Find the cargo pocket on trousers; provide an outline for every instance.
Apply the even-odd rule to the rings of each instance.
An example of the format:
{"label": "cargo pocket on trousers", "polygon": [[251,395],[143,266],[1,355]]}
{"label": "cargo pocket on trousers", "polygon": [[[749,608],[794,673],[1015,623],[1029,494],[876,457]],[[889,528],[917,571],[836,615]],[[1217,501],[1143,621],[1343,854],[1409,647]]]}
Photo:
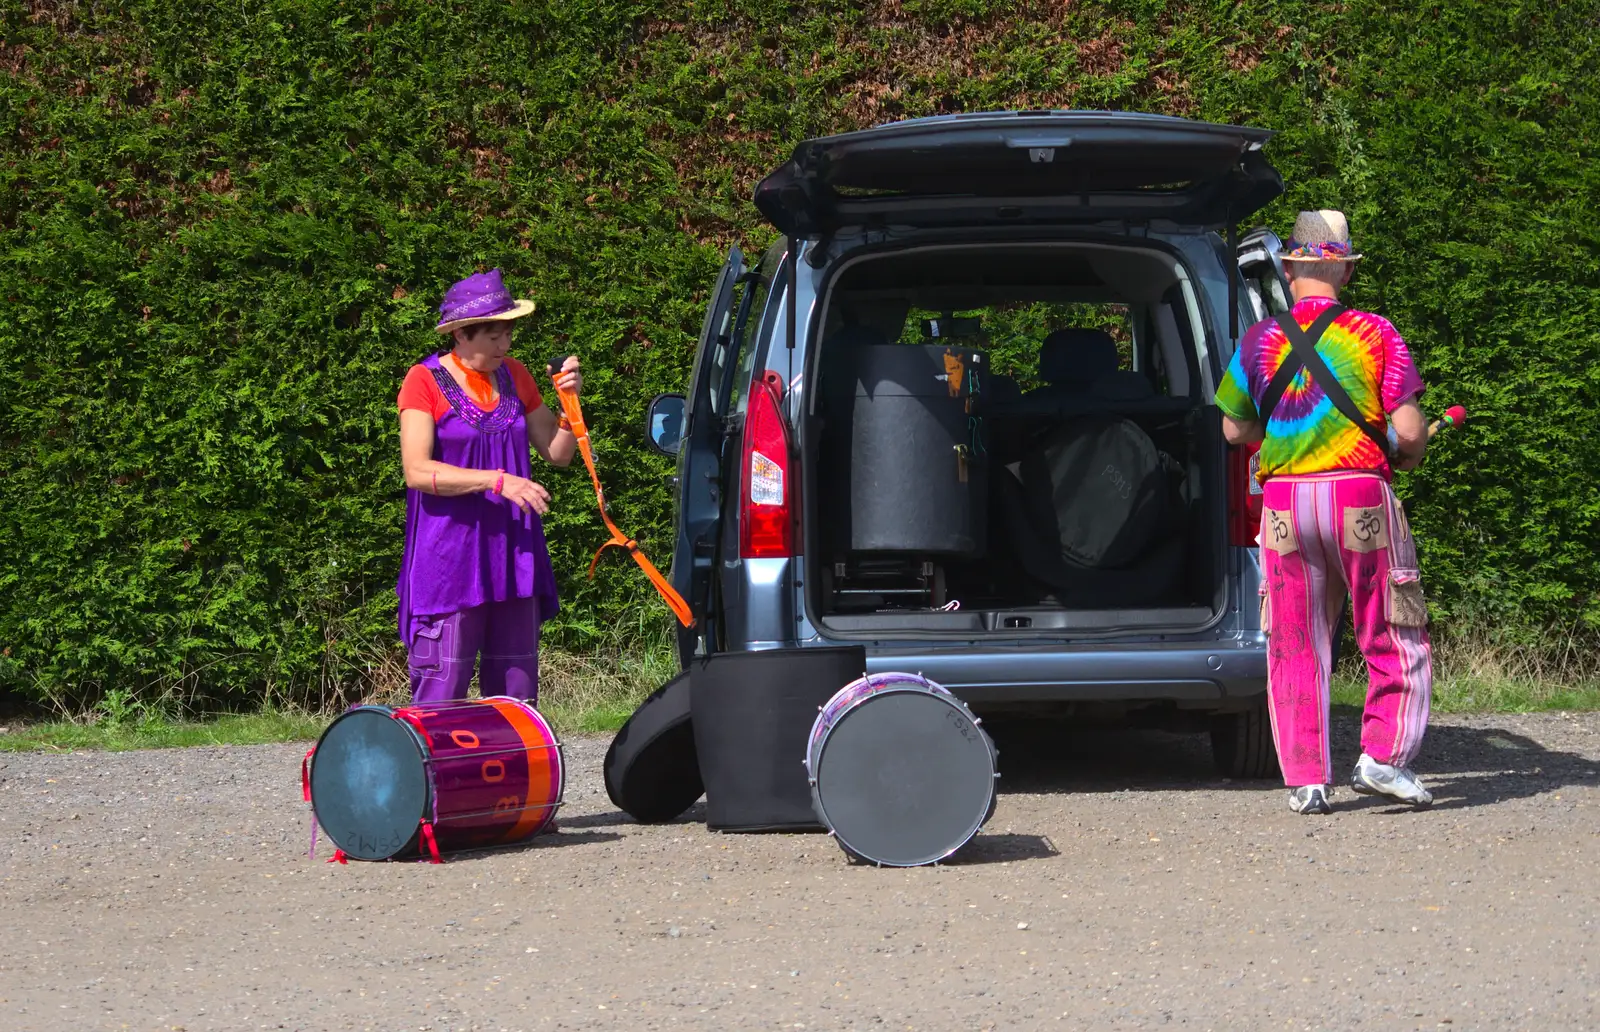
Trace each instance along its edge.
{"label": "cargo pocket on trousers", "polygon": [[438,618],[433,622],[425,622],[416,631],[408,652],[408,664],[413,671],[433,673],[440,669],[442,658],[441,644],[446,618]]}
{"label": "cargo pocket on trousers", "polygon": [[1270,617],[1271,613],[1270,598],[1266,585],[1264,584],[1258,587],[1259,601],[1259,628],[1264,635],[1270,635],[1271,625]]}
{"label": "cargo pocket on trousers", "polygon": [[1387,619],[1391,625],[1401,627],[1422,627],[1428,624],[1427,608],[1419,569],[1395,568],[1389,571],[1387,607]]}

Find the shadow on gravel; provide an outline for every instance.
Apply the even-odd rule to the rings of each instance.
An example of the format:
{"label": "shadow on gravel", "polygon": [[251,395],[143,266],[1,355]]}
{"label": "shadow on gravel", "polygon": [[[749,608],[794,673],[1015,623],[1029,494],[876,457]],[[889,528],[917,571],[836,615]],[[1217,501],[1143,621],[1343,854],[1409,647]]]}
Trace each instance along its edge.
{"label": "shadow on gravel", "polygon": [[546,849],[555,849],[586,844],[619,841],[622,836],[614,832],[572,831],[566,830],[571,826],[565,821],[560,821],[557,832],[541,834],[523,842],[487,848],[458,850],[443,854],[446,863],[456,860],[477,858],[509,853],[530,852]]}
{"label": "shadow on gravel", "polygon": [[943,862],[947,866],[963,866],[1015,861],[1052,858],[1061,854],[1048,837],[1023,834],[978,834],[953,857]]}
{"label": "shadow on gravel", "polygon": [[1084,728],[1063,722],[1043,720],[1021,721],[990,719],[984,722],[998,749],[999,790],[1003,793],[1111,792],[1129,790],[1259,789],[1276,786],[1274,781],[1228,781],[1219,777],[1214,770],[1208,736],[1141,729]]}
{"label": "shadow on gravel", "polygon": [[[561,828],[582,828],[611,827],[640,824],[635,818],[620,810],[612,810],[601,813],[571,816],[557,816]],[[650,826],[664,826],[698,824],[703,825],[705,820],[704,798],[672,820]]]}
{"label": "shadow on gravel", "polygon": [[[1131,790],[1282,790],[1279,780],[1230,780],[1219,777],[1213,767],[1208,736],[1138,729],[1083,728],[1052,721],[985,721],[999,751],[1000,791],[1007,793],[1108,792]],[[1600,763],[1577,754],[1550,749],[1520,733],[1496,726],[1431,725],[1415,769],[1435,793],[1434,809],[1474,807],[1554,792],[1569,786],[1600,786]],[[1335,781],[1343,786],[1359,754],[1360,714],[1336,712],[1332,719]],[[1383,799],[1354,797],[1342,807],[1402,809]]]}
{"label": "shadow on gravel", "polygon": [[[1435,795],[1434,810],[1488,805],[1555,792],[1569,786],[1600,786],[1600,764],[1577,754],[1550,749],[1517,732],[1495,727],[1471,727],[1433,724],[1428,730],[1420,756],[1414,766]],[[1360,797],[1359,807],[1394,808],[1386,799]],[[1347,732],[1352,748],[1357,749],[1358,721],[1351,721]]]}

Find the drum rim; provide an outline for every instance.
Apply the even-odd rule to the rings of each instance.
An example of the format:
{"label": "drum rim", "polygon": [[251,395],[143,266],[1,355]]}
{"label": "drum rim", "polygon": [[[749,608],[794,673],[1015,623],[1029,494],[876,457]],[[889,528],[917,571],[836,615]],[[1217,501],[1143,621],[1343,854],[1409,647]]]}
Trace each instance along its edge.
{"label": "drum rim", "polygon": [[[821,706],[808,734],[805,761],[809,777],[814,777],[812,751],[820,745],[817,738],[820,727],[834,701],[842,694],[861,685],[872,686],[875,680],[893,677],[902,679],[891,683],[897,685],[903,684],[907,687],[888,687],[862,694],[836,713],[829,731],[845,716],[867,700],[896,692],[908,692],[946,697],[960,702],[948,689],[923,675],[897,671],[887,671],[865,675],[842,686]],[[966,710],[968,717],[976,724],[976,719]]]}
{"label": "drum rim", "polygon": [[[338,849],[348,852],[335,834],[323,821],[316,807],[315,779],[316,775],[316,755],[333,729],[347,718],[359,713],[374,712],[384,714],[394,723],[404,728],[409,738],[418,751],[424,771],[424,794],[422,812],[419,816],[419,833],[421,821],[432,820],[434,804],[434,779],[432,771],[432,754],[428,744],[410,723],[396,715],[399,708],[380,704],[361,704],[350,707],[332,721],[319,737],[312,753],[308,784],[310,789],[313,819]],[[410,843],[416,840],[416,834],[392,854],[376,859],[380,862],[404,855]]]}
{"label": "drum rim", "polygon": [[[972,840],[992,816],[997,798],[998,754],[989,736],[976,721],[968,707],[946,689],[941,692],[930,692],[916,686],[903,689],[890,688],[867,695],[840,713],[824,734],[822,740],[808,749],[807,762],[809,784],[814,807],[829,833],[847,853],[878,866],[905,868],[937,864],[952,856]],[[956,845],[940,855],[913,862],[888,861],[873,857],[854,846],[839,832],[828,816],[816,770],[833,731],[866,700],[892,694],[916,694],[933,698],[960,711],[977,730],[995,776],[990,779],[989,800],[982,814]],[[852,686],[847,684],[841,691]]]}

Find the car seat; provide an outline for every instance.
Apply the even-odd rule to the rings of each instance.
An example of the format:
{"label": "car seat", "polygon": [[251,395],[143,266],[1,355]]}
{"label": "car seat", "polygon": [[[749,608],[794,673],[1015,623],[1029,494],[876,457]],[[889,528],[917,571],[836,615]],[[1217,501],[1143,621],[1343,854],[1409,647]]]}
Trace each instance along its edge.
{"label": "car seat", "polygon": [[1038,375],[1045,385],[1027,393],[1026,398],[1056,398],[1089,394],[1099,379],[1120,369],[1120,359],[1115,342],[1107,332],[1098,329],[1067,327],[1052,331],[1041,344],[1038,361]]}

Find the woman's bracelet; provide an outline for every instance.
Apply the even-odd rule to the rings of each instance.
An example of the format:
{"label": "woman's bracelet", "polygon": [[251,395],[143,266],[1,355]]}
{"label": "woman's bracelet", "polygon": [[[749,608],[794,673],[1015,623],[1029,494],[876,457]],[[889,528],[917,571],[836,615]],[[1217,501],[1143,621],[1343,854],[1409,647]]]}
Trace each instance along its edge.
{"label": "woman's bracelet", "polygon": [[571,432],[571,423],[564,410],[558,419],[558,432]]}
{"label": "woman's bracelet", "polygon": [[496,470],[498,475],[492,490],[495,495],[502,494],[505,477],[504,469]]}

